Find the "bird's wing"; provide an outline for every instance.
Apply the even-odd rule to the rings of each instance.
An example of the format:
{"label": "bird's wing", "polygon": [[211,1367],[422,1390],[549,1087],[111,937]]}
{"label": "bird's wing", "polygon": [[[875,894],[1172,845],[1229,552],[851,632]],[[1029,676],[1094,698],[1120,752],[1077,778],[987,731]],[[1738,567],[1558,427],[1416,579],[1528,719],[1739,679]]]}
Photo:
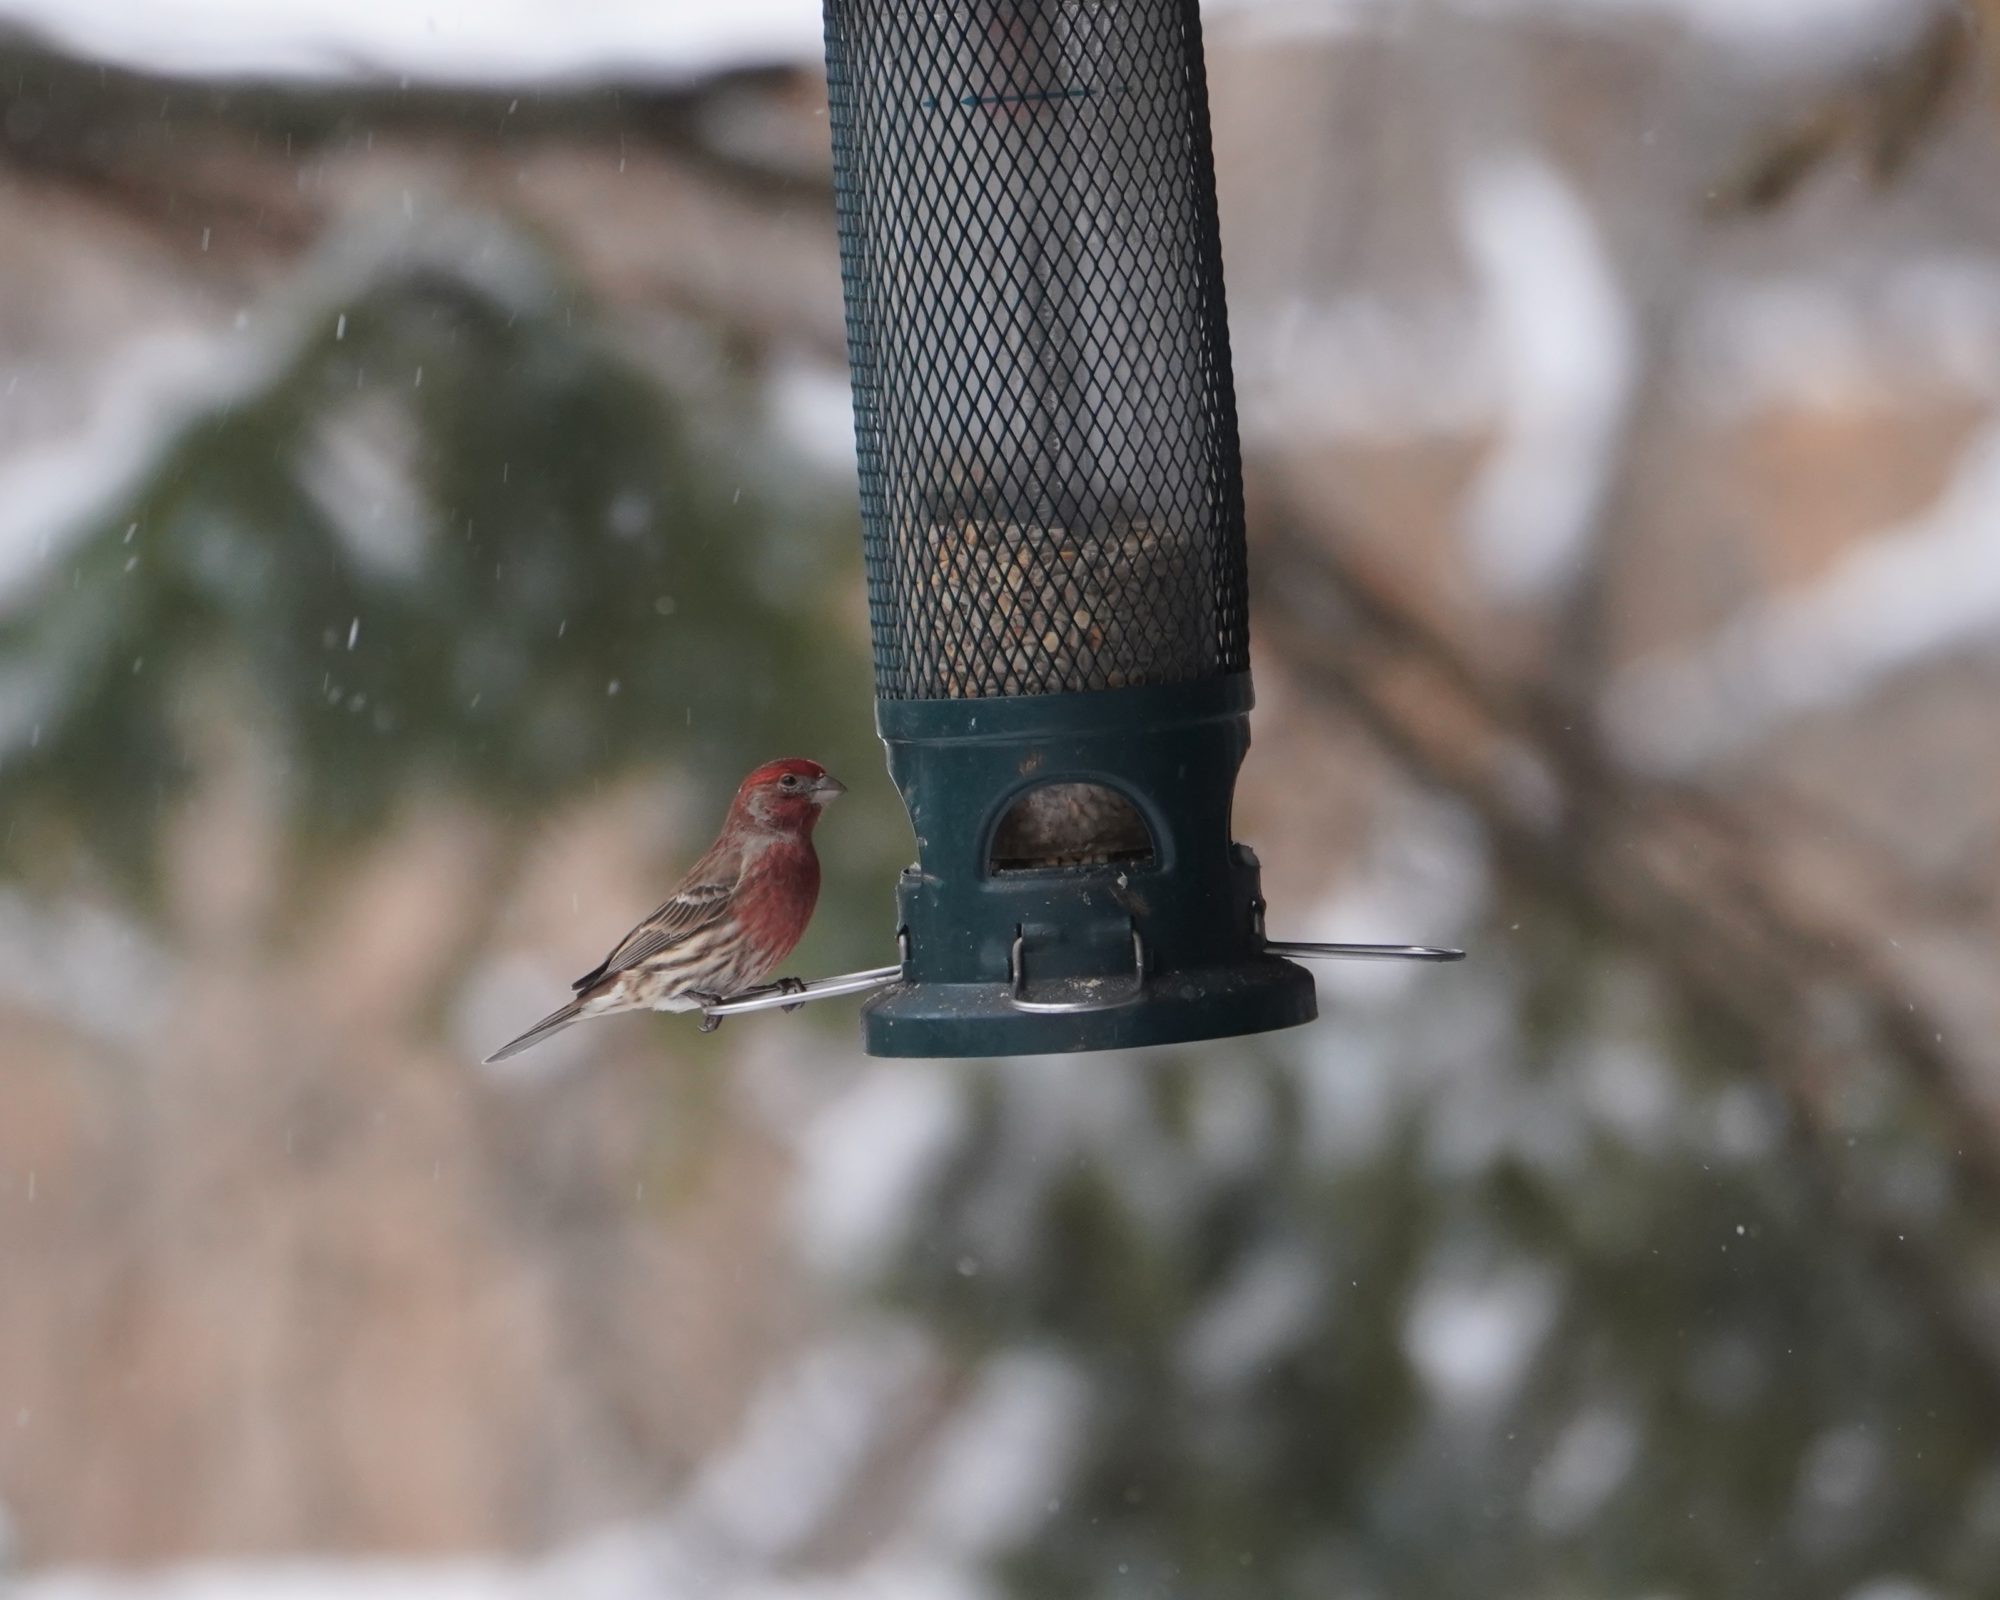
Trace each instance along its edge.
{"label": "bird's wing", "polygon": [[740,862],[714,863],[715,870],[704,872],[699,867],[669,900],[628,933],[597,967],[574,982],[573,989],[579,993],[589,989],[611,974],[635,966],[719,920],[728,908],[740,876]]}

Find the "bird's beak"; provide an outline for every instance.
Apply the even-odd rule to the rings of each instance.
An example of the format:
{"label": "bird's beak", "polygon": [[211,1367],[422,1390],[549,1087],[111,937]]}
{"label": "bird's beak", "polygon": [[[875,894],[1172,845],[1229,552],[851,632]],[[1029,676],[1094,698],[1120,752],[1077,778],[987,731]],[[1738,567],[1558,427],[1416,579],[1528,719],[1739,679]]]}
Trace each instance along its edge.
{"label": "bird's beak", "polygon": [[847,786],[829,774],[824,774],[815,781],[812,790],[812,797],[817,805],[823,807],[845,792]]}

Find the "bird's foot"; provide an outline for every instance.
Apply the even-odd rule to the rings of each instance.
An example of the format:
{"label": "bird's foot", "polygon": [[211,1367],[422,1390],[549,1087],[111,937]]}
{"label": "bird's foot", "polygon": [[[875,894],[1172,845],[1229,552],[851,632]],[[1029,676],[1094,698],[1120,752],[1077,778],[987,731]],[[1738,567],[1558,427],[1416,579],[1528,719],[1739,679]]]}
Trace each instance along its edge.
{"label": "bird's foot", "polygon": [[690,991],[689,995],[703,1010],[703,1017],[698,1031],[707,1035],[718,1030],[725,1019],[720,1015],[709,1012],[707,1008],[721,1002],[725,997],[716,993],[704,991]]}
{"label": "bird's foot", "polygon": [[[810,987],[805,980],[795,977],[785,977],[758,985],[729,997],[735,1000],[745,1000],[774,995],[804,995]],[[795,1012],[807,1002],[800,1000],[778,1008],[786,1012]]]}

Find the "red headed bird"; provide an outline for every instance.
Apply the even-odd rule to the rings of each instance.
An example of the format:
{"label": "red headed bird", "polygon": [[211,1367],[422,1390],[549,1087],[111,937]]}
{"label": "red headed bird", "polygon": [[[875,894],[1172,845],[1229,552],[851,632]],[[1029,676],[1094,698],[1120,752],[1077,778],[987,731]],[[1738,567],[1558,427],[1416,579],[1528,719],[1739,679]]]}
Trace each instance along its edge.
{"label": "red headed bird", "polygon": [[[752,770],[739,787],[719,835],[668,900],[628,934],[597,967],[573,983],[576,998],[485,1058],[488,1064],[507,1059],[584,1018],[632,1010],[692,1011],[760,985],[797,944],[815,909],[821,874],[811,837],[820,812],[846,788],[814,761],[788,757]],[[708,1018],[704,1032],[721,1020]]]}

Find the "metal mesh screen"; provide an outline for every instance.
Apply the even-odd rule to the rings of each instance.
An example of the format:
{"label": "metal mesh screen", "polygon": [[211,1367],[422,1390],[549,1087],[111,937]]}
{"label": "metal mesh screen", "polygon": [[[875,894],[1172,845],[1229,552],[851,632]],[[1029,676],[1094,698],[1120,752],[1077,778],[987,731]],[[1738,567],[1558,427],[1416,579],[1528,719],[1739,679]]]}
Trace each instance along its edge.
{"label": "metal mesh screen", "polygon": [[826,0],[830,103],[878,694],[893,699],[1033,694],[1187,682],[1248,667],[1241,480],[1196,0]]}

